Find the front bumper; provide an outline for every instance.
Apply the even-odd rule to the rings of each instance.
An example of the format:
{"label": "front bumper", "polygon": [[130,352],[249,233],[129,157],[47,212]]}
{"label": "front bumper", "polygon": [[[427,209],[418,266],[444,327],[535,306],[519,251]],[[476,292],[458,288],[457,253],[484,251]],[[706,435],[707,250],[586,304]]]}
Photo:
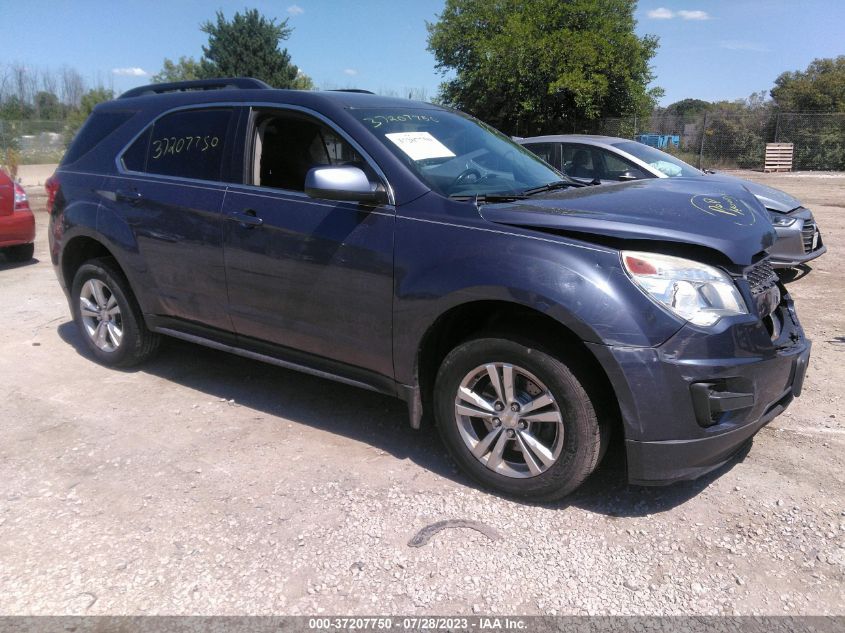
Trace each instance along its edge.
{"label": "front bumper", "polygon": [[660,485],[696,478],[722,465],[738,452],[759,429],[782,412],[801,391],[812,344],[805,339],[790,298],[786,295],[775,313],[781,325],[775,341],[763,322],[750,316],[723,323],[719,331],[707,331],[687,325],[668,341],[657,348],[629,348],[590,345],[607,372],[615,389],[625,429],[629,482],[641,485]]}
{"label": "front bumper", "polygon": [[10,215],[6,215],[0,216],[0,248],[4,247],[20,245],[31,243],[35,240],[35,219],[31,210],[25,209],[15,211]]}
{"label": "front bumper", "polygon": [[770,261],[775,268],[785,268],[799,266],[824,254],[827,249],[823,242],[821,234],[812,214],[808,209],[801,208],[784,215],[787,217],[794,218],[795,222],[791,225],[786,227],[775,227],[777,239],[773,246],[769,249]]}

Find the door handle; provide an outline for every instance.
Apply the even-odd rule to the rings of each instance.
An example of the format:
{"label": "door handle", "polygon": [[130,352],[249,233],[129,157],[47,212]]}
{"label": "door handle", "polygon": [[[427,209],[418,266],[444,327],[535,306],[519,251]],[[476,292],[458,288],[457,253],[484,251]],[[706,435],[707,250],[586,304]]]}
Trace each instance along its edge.
{"label": "door handle", "polygon": [[263,219],[257,216],[255,211],[251,209],[248,209],[241,212],[234,211],[227,214],[228,219],[239,223],[243,228],[254,228],[263,225]]}
{"label": "door handle", "polygon": [[137,204],[143,199],[143,195],[139,191],[116,190],[114,193],[115,199],[119,201],[129,202],[131,204]]}

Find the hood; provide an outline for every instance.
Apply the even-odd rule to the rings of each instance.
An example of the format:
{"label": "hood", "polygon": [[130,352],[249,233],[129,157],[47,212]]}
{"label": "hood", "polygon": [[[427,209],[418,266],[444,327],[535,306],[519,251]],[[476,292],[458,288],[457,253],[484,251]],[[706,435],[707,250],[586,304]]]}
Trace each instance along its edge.
{"label": "hood", "polygon": [[706,174],[707,178],[716,181],[742,185],[756,197],[766,208],[779,213],[787,213],[803,205],[797,199],[782,191],[771,187],[725,174],[719,173],[713,174]]}
{"label": "hood", "polygon": [[501,224],[621,239],[670,242],[700,246],[718,251],[735,264],[742,266],[751,265],[755,256],[772,245],[776,236],[768,215],[758,200],[739,184],[707,178],[669,178],[663,179],[646,179],[627,183],[596,186],[539,194],[524,200],[484,205],[479,213],[488,221]]}

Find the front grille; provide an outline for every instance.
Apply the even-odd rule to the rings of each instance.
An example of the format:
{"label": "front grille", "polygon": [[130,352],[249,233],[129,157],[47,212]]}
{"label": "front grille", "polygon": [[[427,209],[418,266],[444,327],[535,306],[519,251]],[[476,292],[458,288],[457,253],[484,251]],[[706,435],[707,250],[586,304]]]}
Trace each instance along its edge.
{"label": "front grille", "polygon": [[769,261],[765,260],[755,265],[746,271],[745,276],[750,288],[752,294],[757,294],[770,288],[777,283],[777,275]]}
{"label": "front grille", "polygon": [[805,253],[809,253],[813,251],[813,243],[816,230],[816,225],[813,219],[806,219],[802,229],[803,248]]}

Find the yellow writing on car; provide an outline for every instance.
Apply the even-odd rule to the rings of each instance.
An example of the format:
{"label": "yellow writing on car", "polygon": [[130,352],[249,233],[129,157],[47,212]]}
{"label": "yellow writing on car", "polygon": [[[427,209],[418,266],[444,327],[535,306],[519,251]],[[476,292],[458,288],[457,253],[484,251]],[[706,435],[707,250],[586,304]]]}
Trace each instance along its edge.
{"label": "yellow writing on car", "polygon": [[422,122],[439,123],[439,119],[431,115],[413,114],[392,114],[390,115],[378,115],[370,117],[365,117],[363,120],[369,123],[372,127],[376,129],[388,123],[399,122]]}
{"label": "yellow writing on car", "polygon": [[152,140],[152,147],[153,151],[152,158],[157,159],[167,155],[174,155],[193,151],[204,152],[219,145],[219,136],[200,136],[166,137]]}
{"label": "yellow writing on car", "polygon": [[691,204],[696,208],[714,217],[723,217],[730,220],[735,224],[740,225],[753,225],[756,221],[756,216],[746,203],[731,196],[727,195],[696,195],[691,198]]}

